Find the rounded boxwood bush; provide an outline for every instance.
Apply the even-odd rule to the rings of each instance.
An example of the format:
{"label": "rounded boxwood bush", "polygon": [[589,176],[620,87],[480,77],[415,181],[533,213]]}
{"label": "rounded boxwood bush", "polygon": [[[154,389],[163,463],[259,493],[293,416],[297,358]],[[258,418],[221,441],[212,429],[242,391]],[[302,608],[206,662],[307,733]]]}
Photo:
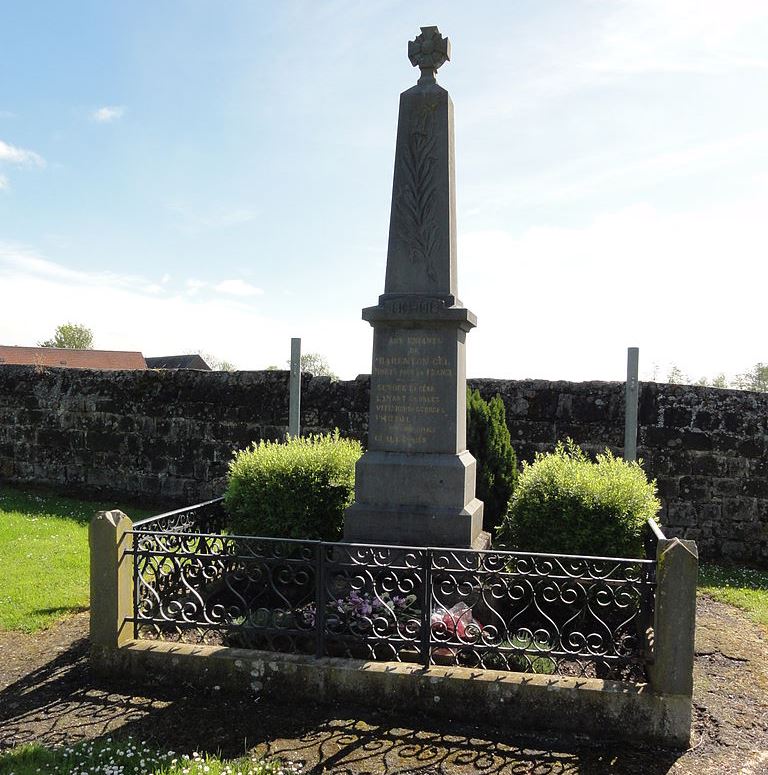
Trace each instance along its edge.
{"label": "rounded boxwood bush", "polygon": [[625,557],[641,557],[643,553],[643,533],[648,517],[656,517],[661,505],[656,495],[656,481],[649,482],[640,464],[614,457],[608,449],[593,462],[571,439],[558,443],[554,452],[546,454],[538,453],[533,464],[524,463],[507,512],[497,533],[498,540],[510,548],[522,551]]}
{"label": "rounded boxwood bush", "polygon": [[355,464],[363,450],[357,440],[341,438],[337,429],[333,434],[291,438],[285,442],[261,441],[238,453],[230,464],[228,483],[224,498],[224,505],[229,515],[228,526],[236,534],[309,539],[336,540],[341,536],[345,508],[353,502]]}

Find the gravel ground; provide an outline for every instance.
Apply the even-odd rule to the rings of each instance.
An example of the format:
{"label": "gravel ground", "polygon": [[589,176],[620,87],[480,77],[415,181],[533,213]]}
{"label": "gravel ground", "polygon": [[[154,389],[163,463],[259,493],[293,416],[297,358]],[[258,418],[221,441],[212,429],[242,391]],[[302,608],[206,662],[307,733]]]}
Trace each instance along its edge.
{"label": "gravel ground", "polygon": [[306,703],[300,708],[197,691],[192,687],[136,687],[116,678],[108,682],[94,678],[88,667],[87,614],[78,614],[48,630],[32,635],[0,632],[0,750],[23,742],[66,743],[113,734],[130,735],[182,753],[205,749],[233,757],[251,750],[301,763],[307,772],[362,773],[517,773],[598,775],[605,773],[699,775],[768,775],[768,634],[735,609],[700,596],[697,622],[693,742],[690,750],[682,752],[604,744],[582,738],[522,737],[489,721],[474,725],[438,721],[409,712],[385,713],[368,708]]}

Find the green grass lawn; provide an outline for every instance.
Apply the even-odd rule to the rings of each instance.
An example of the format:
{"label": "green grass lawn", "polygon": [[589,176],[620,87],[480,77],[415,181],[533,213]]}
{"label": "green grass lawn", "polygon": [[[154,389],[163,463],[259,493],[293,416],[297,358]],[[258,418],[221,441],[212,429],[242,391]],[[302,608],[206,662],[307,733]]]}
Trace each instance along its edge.
{"label": "green grass lawn", "polygon": [[740,567],[727,567],[709,564],[701,564],[699,571],[699,590],[720,601],[742,609],[755,621],[768,629],[768,571],[764,571]]}
{"label": "green grass lawn", "polygon": [[299,771],[298,767],[275,760],[269,761],[246,757],[230,760],[223,760],[218,757],[198,754],[186,755],[176,754],[172,751],[161,752],[131,738],[116,739],[108,738],[78,743],[70,747],[50,748],[34,744],[21,746],[0,754],[0,775],[68,775],[74,772],[91,773],[98,775],[117,773],[124,775],[235,775],[291,775]]}
{"label": "green grass lawn", "polygon": [[89,502],[51,494],[12,488],[2,485],[0,489],[0,630],[17,630],[32,632],[48,626],[69,613],[86,609],[89,603],[89,585],[88,524],[95,511],[120,507],[136,520],[151,513],[111,501]]}

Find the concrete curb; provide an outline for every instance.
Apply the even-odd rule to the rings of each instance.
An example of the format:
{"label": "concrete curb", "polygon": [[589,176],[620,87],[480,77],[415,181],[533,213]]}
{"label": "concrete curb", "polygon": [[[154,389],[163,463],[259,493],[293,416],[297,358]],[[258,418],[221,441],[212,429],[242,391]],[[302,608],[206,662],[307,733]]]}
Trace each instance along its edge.
{"label": "concrete curb", "polygon": [[463,668],[422,667],[415,665],[281,654],[216,646],[202,646],[154,641],[130,640],[118,649],[94,644],[92,655],[93,667],[103,675],[127,675],[143,683],[173,682],[261,696],[277,702],[325,701],[346,702],[425,713],[444,718],[476,722],[484,718],[493,720],[494,725],[515,729],[589,734],[599,738],[651,743],[672,747],[686,747],[689,742],[691,698],[684,695],[662,695],[651,691],[648,686],[595,679],[581,679]]}

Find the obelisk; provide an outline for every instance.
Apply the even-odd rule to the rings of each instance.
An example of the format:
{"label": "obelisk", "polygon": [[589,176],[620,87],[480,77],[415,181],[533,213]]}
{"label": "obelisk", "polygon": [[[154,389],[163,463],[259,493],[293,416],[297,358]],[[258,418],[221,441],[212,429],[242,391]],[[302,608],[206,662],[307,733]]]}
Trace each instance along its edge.
{"label": "obelisk", "polygon": [[351,542],[473,548],[487,547],[488,535],[482,532],[483,503],[475,497],[475,460],[466,448],[466,397],[465,334],[476,325],[476,317],[458,301],[457,271],[453,105],[447,91],[436,83],[436,70],[450,58],[450,44],[435,27],[424,27],[408,48],[409,60],[421,69],[418,84],[401,94],[399,112],[385,287],[377,305],[363,309],[363,318],[374,328],[368,448],[356,467],[355,501],[345,514],[344,540]]}

